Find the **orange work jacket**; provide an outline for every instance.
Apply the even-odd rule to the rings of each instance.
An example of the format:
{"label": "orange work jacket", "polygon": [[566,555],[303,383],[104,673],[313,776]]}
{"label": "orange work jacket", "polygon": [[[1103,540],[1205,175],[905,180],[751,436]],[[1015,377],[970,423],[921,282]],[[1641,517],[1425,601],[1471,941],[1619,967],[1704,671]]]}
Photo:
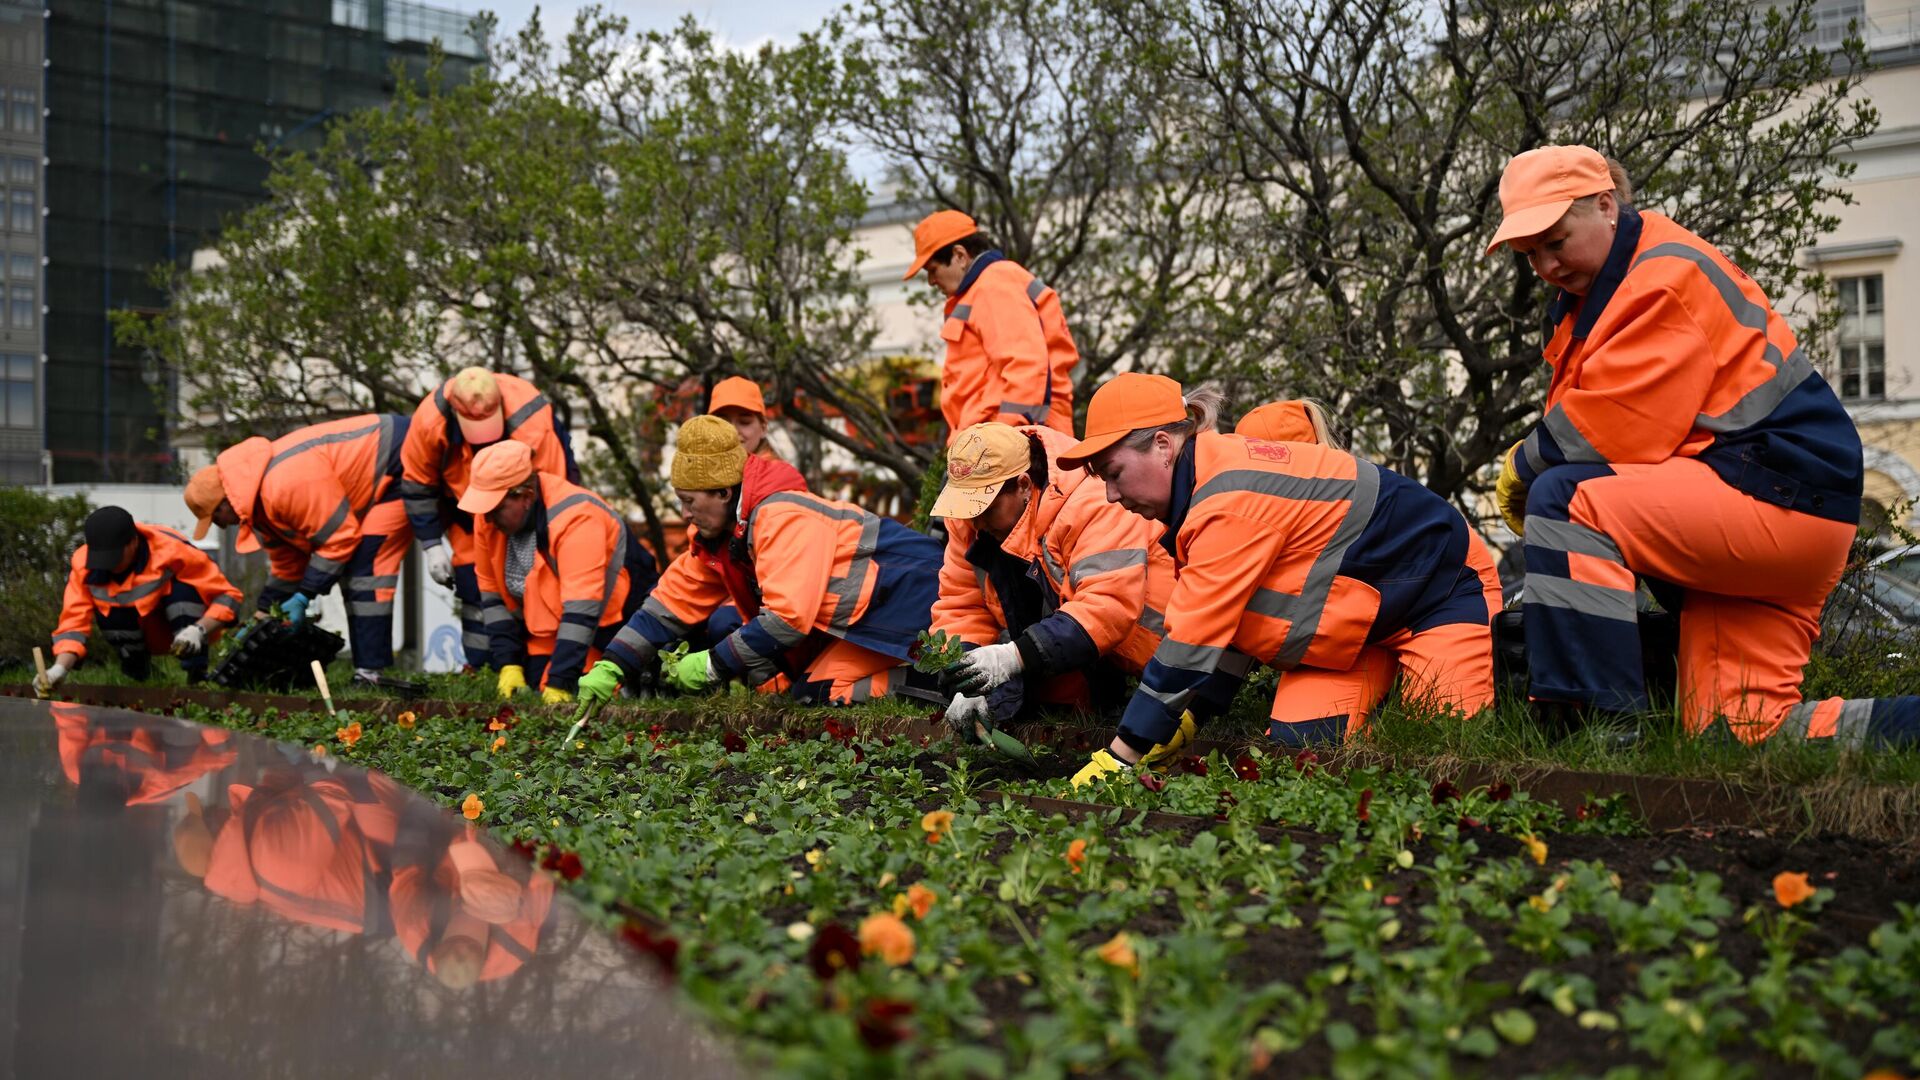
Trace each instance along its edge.
{"label": "orange work jacket", "polygon": [[[410,524],[423,546],[431,546],[442,538],[447,522],[442,519],[442,500],[456,502],[467,490],[472,459],[477,450],[464,441],[444,383],[421,401],[413,414],[402,448],[403,469],[401,490]],[[551,403],[531,382],[513,375],[495,373],[505,414],[505,436],[531,446],[535,471],[571,478],[576,476],[569,449],[557,423]]]}
{"label": "orange work jacket", "polygon": [[[85,658],[88,635],[96,614],[103,615],[117,607],[132,607],[143,619],[166,604],[166,616],[184,615],[198,619],[210,613],[218,623],[230,624],[238,620],[242,597],[209,556],[176,531],[160,525],[135,523],[143,546],[127,576],[116,579],[107,572],[89,571],[86,566],[88,547],[83,544],[73,555],[60,619],[52,639],[54,653],[73,653]],[[199,601],[171,597],[176,581],[198,592]]]}
{"label": "orange work jacket", "polygon": [[959,292],[948,300],[940,335],[947,345],[941,380],[941,408],[951,435],[977,423],[996,421],[1016,426],[1035,424],[1073,435],[1072,372],[1080,360],[1056,292],[1022,267],[993,251],[976,259]]}

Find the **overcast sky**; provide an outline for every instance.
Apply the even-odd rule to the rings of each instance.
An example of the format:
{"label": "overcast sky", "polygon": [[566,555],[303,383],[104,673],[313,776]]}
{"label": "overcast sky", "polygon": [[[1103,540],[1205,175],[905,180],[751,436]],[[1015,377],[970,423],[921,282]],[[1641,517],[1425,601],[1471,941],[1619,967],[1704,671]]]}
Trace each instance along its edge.
{"label": "overcast sky", "polygon": [[[689,13],[705,26],[733,45],[753,45],[769,38],[780,42],[795,40],[801,32],[816,28],[840,4],[838,0],[695,0],[602,0],[602,6],[629,19],[637,29],[668,29]],[[551,39],[570,27],[576,12],[589,4],[586,0],[428,0],[436,5],[471,14],[489,9],[499,16],[502,33],[513,33],[523,27],[537,5],[543,25]]]}

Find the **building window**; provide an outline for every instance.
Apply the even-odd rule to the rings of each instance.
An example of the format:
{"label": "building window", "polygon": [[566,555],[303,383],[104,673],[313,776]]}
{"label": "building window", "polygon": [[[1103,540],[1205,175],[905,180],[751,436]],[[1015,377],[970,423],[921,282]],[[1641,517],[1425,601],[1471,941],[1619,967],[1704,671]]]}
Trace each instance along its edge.
{"label": "building window", "polygon": [[31,355],[9,354],[0,357],[0,421],[8,428],[37,428],[35,400],[35,378],[36,358]]}
{"label": "building window", "polygon": [[34,158],[15,156],[9,159],[9,167],[8,178],[9,182],[18,185],[30,186],[34,185],[36,176],[36,163]]}
{"label": "building window", "polygon": [[10,192],[11,215],[10,222],[10,230],[17,233],[30,234],[35,231],[36,206],[35,194],[32,190],[14,189]]}
{"label": "building window", "polygon": [[29,330],[34,328],[37,315],[35,300],[35,289],[31,286],[14,285],[8,289],[9,305],[8,321],[10,328],[18,330]]}
{"label": "building window", "polygon": [[1841,397],[1847,399],[1881,399],[1886,395],[1883,293],[1883,276],[1875,274],[1837,279],[1841,311],[1837,356]]}
{"label": "building window", "polygon": [[31,281],[37,279],[38,261],[31,253],[13,252],[10,257],[8,269],[8,276],[14,280]]}
{"label": "building window", "polygon": [[38,95],[37,90],[25,88],[15,88],[11,91],[12,105],[12,130],[17,133],[32,133],[38,130]]}

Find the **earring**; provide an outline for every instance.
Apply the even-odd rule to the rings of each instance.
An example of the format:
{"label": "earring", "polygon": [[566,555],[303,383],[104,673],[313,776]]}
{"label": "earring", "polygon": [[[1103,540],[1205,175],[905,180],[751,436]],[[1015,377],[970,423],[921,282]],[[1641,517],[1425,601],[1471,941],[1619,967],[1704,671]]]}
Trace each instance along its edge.
{"label": "earring", "polygon": [[1610,220],[1609,224],[1611,228],[1617,229],[1617,220]]}

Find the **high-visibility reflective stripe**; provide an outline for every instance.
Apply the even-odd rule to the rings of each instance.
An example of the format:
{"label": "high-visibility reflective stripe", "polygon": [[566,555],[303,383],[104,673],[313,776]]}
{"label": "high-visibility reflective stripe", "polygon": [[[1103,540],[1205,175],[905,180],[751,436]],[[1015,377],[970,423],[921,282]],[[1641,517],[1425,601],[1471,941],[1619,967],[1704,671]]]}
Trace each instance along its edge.
{"label": "high-visibility reflective stripe", "polygon": [[843,631],[850,626],[877,548],[880,520],[867,514],[846,577],[829,583],[827,590],[829,594],[838,596],[839,600],[830,619],[829,628]]}
{"label": "high-visibility reflective stripe", "polygon": [[1030,404],[1004,400],[1000,403],[999,411],[1023,416],[1030,421],[1036,423],[1046,415],[1046,406],[1042,404]]}
{"label": "high-visibility reflective stripe", "polygon": [[1144,549],[1116,549],[1087,555],[1075,562],[1069,575],[1072,584],[1077,586],[1088,578],[1137,566],[1145,566],[1148,552]]}
{"label": "high-visibility reflective stripe", "polygon": [[183,601],[167,604],[165,611],[165,615],[169,620],[181,618],[198,618],[206,613],[205,605],[197,602]]}
{"label": "high-visibility reflective stripe", "polygon": [[1229,470],[1216,475],[1196,491],[1191,502],[1194,506],[1215,495],[1234,492],[1251,492],[1296,501],[1336,502],[1353,498],[1357,480],[1328,477],[1306,477],[1255,470]]}
{"label": "high-visibility reflective stripe", "polygon": [[487,605],[482,612],[482,618],[485,624],[490,627],[498,625],[516,623],[518,620],[511,609],[502,604]]}
{"label": "high-visibility reflective stripe", "polygon": [[1583,525],[1529,514],[1525,520],[1525,543],[1529,546],[1596,557],[1624,566],[1624,560],[1616,543],[1604,533]]}
{"label": "high-visibility reflective stripe", "polygon": [[65,632],[55,634],[51,640],[56,643],[63,642],[72,642],[85,643],[89,635],[84,632]]}
{"label": "high-visibility reflective stripe", "polygon": [[1369,522],[1377,503],[1380,480],[1378,468],[1369,462],[1356,458],[1356,476],[1352,484],[1349,509],[1337,527],[1334,535],[1309,568],[1300,595],[1306,606],[1299,617],[1290,622],[1285,640],[1275,658],[1275,665],[1286,669],[1297,665],[1308,650],[1315,634],[1335,577],[1346,552],[1360,536]]}
{"label": "high-visibility reflective stripe", "polygon": [[1046,292],[1048,287],[1037,277],[1030,281],[1026,289],[1027,298],[1036,305],[1041,296]]}
{"label": "high-visibility reflective stripe", "polygon": [[[1567,463],[1607,463],[1606,459],[1574,425],[1561,406],[1555,405],[1543,418],[1541,424],[1552,437]],[[1544,453],[1539,446],[1540,433],[1537,429],[1529,434],[1525,444],[1529,463],[1541,462],[1538,468],[1546,468]]]}
{"label": "high-visibility reflective stripe", "polygon": [[[676,635],[685,636],[690,630],[689,625],[671,612],[656,596],[649,595],[643,603],[641,609],[659,621]],[[628,641],[624,630],[616,639],[623,642]],[[652,649],[650,642],[646,648]],[[640,641],[645,641],[643,636]]]}
{"label": "high-visibility reflective stripe", "polygon": [[348,614],[353,617],[382,617],[390,615],[395,607],[392,600],[381,601],[373,600],[349,600],[347,604]]}
{"label": "high-visibility reflective stripe", "polygon": [[322,547],[332,535],[346,520],[350,512],[349,501],[343,496],[330,517],[309,540],[313,548]]}
{"label": "high-visibility reflective stripe", "polygon": [[308,573],[317,573],[329,576],[339,573],[346,565],[342,562],[321,556],[315,555],[308,560]]}
{"label": "high-visibility reflective stripe", "polygon": [[1637,620],[1636,598],[1634,592],[1533,573],[1526,576],[1524,603],[1569,610],[1585,615],[1619,621],[1632,622]]}
{"label": "high-visibility reflective stripe", "polygon": [[397,588],[398,578],[397,573],[392,575],[360,576],[349,579],[348,588],[363,591],[372,591],[385,588]]}
{"label": "high-visibility reflective stripe", "polygon": [[645,636],[630,626],[623,626],[614,638],[614,643],[631,650],[639,656],[643,662],[649,659],[654,655],[656,648]]}
{"label": "high-visibility reflective stripe", "polygon": [[1140,625],[1156,636],[1164,637],[1166,632],[1163,613],[1150,607],[1144,607],[1140,620]]}
{"label": "high-visibility reflective stripe", "polygon": [[1225,647],[1218,646],[1189,644],[1169,638],[1163,640],[1153,655],[1162,665],[1189,671],[1216,671],[1226,651]]}
{"label": "high-visibility reflective stripe", "polygon": [[1538,430],[1529,431],[1526,438],[1522,441],[1520,454],[1535,476],[1551,466],[1545,459],[1539,445]]}
{"label": "high-visibility reflective stripe", "polygon": [[[1814,368],[1797,346],[1767,381],[1750,391],[1726,411],[1716,416],[1703,413],[1696,415],[1695,426],[1720,434],[1741,430],[1750,427],[1771,415],[1794,389],[1815,373]],[[1769,343],[1769,352],[1774,352],[1773,346]]]}
{"label": "high-visibility reflective stripe", "polygon": [[236,614],[240,611],[239,600],[227,594],[220,594],[214,598],[211,606],[218,607],[224,606]]}
{"label": "high-visibility reflective stripe", "polygon": [[1257,589],[1249,600],[1247,610],[1256,614],[1291,622],[1297,620],[1306,601],[1301,595],[1280,592],[1262,587]]}
{"label": "high-visibility reflective stripe", "polygon": [[484,651],[489,646],[489,638],[483,631],[475,630],[465,630],[462,636],[463,649],[474,651]]}
{"label": "high-visibility reflective stripe", "polygon": [[352,429],[309,438],[271,457],[265,469],[269,471],[289,459],[316,448],[323,446],[350,441],[378,432],[387,422],[383,419],[378,419],[371,423]]}
{"label": "high-visibility reflective stripe", "polygon": [[[788,504],[799,505],[834,520],[845,521],[860,521],[874,517],[868,512],[857,508],[833,506],[812,495],[797,492],[785,491],[769,495],[756,506],[752,516],[757,519],[760,513],[770,505]],[[749,539],[753,526],[749,523]]]}
{"label": "high-visibility reflective stripe", "polygon": [[1876,699],[1845,699],[1842,704],[1833,737],[1838,745],[1847,749],[1859,749],[1864,747],[1876,704]]}
{"label": "high-visibility reflective stripe", "polygon": [[962,304],[955,307],[948,317],[963,322],[970,318],[971,312],[971,304]]}
{"label": "high-visibility reflective stripe", "polygon": [[536,394],[506,419],[504,425],[504,433],[509,435],[526,422],[541,409],[547,407],[548,401],[543,394]]}
{"label": "high-visibility reflective stripe", "polygon": [[560,641],[590,646],[597,630],[597,626],[563,622],[559,626],[556,637]]}
{"label": "high-visibility reflective stripe", "polygon": [[370,489],[377,491],[380,477],[396,474],[400,469],[400,443],[396,441],[397,417],[384,413],[380,418],[380,427],[377,450],[374,465],[374,481]]}
{"label": "high-visibility reflective stripe", "polygon": [[532,959],[533,953],[519,941],[504,931],[489,937],[490,944],[496,945],[524,963]]}
{"label": "high-visibility reflective stripe", "polygon": [[[1054,559],[1051,551],[1043,539],[1039,546],[1040,553],[1045,570],[1051,581],[1059,586],[1065,586],[1069,580],[1069,572]],[[980,571],[983,582],[985,579],[984,571]]]}
{"label": "high-visibility reflective stripe", "polygon": [[90,591],[95,599],[111,604],[122,605],[130,604],[169,586],[173,582],[174,574],[169,570],[163,572],[161,576],[142,583],[120,593],[114,593],[101,586],[89,586]]}
{"label": "high-visibility reflective stripe", "polygon": [[600,600],[563,600],[562,611],[563,616],[584,616],[596,622],[604,609],[604,602]]}
{"label": "high-visibility reflective stripe", "polygon": [[1233,647],[1229,647],[1217,667],[1218,671],[1237,678],[1245,678],[1258,663],[1253,657]]}
{"label": "high-visibility reflective stripe", "polygon": [[808,635],[794,627],[780,616],[770,611],[763,611],[756,616],[756,622],[764,631],[784,648],[792,648],[803,642]]}
{"label": "high-visibility reflective stripe", "polygon": [[1774,732],[1774,737],[1797,738],[1805,738],[1809,730],[1811,721],[1822,701],[1804,701],[1791,707],[1783,717],[1781,724]]}

